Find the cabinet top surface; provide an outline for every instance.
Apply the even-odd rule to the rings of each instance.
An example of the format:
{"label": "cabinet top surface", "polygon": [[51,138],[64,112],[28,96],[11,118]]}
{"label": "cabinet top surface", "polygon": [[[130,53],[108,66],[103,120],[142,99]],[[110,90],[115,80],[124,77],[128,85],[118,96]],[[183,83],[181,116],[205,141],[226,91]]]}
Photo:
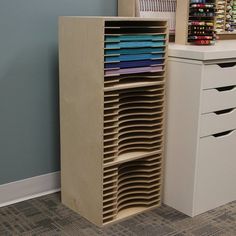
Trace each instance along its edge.
{"label": "cabinet top surface", "polygon": [[236,40],[227,40],[223,41],[217,41],[215,45],[213,46],[205,46],[185,45],[181,45],[175,44],[173,43],[169,45],[169,51],[168,53],[170,57],[171,57],[196,60],[203,60],[203,61],[207,60],[228,59],[236,58]]}

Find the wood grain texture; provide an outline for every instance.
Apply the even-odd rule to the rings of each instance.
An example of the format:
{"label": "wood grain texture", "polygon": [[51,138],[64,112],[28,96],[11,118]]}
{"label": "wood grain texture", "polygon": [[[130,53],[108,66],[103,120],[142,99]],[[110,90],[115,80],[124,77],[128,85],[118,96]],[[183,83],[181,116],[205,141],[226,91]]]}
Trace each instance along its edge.
{"label": "wood grain texture", "polygon": [[232,33],[228,32],[230,33],[224,32],[226,33],[217,34],[219,40],[236,40],[236,33]]}
{"label": "wood grain texture", "polygon": [[188,28],[189,10],[189,0],[177,0],[176,17],[176,22],[175,39],[175,43],[180,44],[187,44],[188,32]]}
{"label": "wood grain texture", "polygon": [[136,15],[136,8],[137,0],[118,0],[118,16],[125,17],[135,17]]}
{"label": "wood grain texture", "polygon": [[61,158],[62,178],[62,202],[94,223],[98,225],[102,224],[102,180],[103,138],[103,62],[104,64],[103,53],[104,22],[103,18],[95,19],[72,17],[61,17],[59,38],[60,48],[60,99],[61,121]]}

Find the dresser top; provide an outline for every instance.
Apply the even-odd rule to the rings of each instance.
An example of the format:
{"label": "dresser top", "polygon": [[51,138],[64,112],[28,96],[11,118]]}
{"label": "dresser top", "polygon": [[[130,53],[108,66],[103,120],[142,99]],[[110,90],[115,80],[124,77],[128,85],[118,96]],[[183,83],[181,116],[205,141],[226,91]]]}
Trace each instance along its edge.
{"label": "dresser top", "polygon": [[185,45],[181,45],[175,44],[173,43],[169,44],[169,51],[168,53],[170,57],[182,58],[186,59],[199,60],[203,60],[203,61],[207,60],[228,59],[236,58],[236,40],[226,40],[222,41],[217,41],[215,45],[213,46],[205,46]]}

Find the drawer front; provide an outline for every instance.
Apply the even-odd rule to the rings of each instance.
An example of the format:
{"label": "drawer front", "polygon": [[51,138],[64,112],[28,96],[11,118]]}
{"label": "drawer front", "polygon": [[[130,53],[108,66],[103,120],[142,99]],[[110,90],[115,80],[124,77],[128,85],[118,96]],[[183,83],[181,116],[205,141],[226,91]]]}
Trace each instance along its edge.
{"label": "drawer front", "polygon": [[221,87],[233,85],[236,85],[236,62],[232,62],[234,63],[224,63],[209,65],[205,65],[204,68],[203,85],[203,89],[207,89]]}
{"label": "drawer front", "polygon": [[229,130],[236,129],[236,108],[232,108],[234,109],[224,110],[220,112],[215,112],[206,114],[202,114],[200,118],[201,119],[200,128],[200,136],[202,137],[218,133],[223,132]]}
{"label": "drawer front", "polygon": [[236,87],[232,86],[234,87],[228,87],[217,89],[202,90],[202,104],[201,109],[202,113],[209,113],[211,112],[223,110],[236,107]]}
{"label": "drawer front", "polygon": [[212,136],[206,137],[200,139],[199,152],[197,163],[197,173],[195,203],[195,213],[199,214],[217,207],[232,201],[236,200],[236,189],[235,185],[236,177],[236,130],[234,130],[229,133],[223,134],[216,137]]}

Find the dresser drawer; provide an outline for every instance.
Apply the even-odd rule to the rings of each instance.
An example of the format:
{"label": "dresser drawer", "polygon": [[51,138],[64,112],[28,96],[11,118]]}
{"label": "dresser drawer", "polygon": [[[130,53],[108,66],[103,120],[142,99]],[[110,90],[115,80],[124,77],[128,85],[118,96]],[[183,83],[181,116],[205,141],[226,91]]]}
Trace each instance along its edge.
{"label": "dresser drawer", "polygon": [[236,129],[236,108],[231,109],[225,110],[219,112],[215,112],[206,114],[202,114],[200,118],[201,119],[200,124],[200,136],[202,137],[218,133],[223,132],[229,130]]}
{"label": "dresser drawer", "polygon": [[236,85],[236,62],[232,62],[234,63],[222,63],[210,65],[205,65],[204,68],[203,84],[202,87],[204,89],[216,88],[221,87],[233,85]]}
{"label": "dresser drawer", "polygon": [[208,113],[216,111],[223,110],[236,107],[236,87],[232,86],[231,87],[227,87],[216,89],[203,90],[202,93],[202,101],[201,112],[204,113]]}
{"label": "dresser drawer", "polygon": [[235,169],[236,165],[236,147],[235,143],[236,137],[236,129],[228,133],[220,135],[217,137],[212,136],[206,137],[200,139],[199,151],[199,155],[197,163],[197,170],[196,177],[197,175],[196,186],[196,200],[195,205],[197,210],[196,214],[199,214],[208,210],[213,209],[217,207],[232,201],[236,200],[236,190],[235,185],[236,177],[236,173]]}

